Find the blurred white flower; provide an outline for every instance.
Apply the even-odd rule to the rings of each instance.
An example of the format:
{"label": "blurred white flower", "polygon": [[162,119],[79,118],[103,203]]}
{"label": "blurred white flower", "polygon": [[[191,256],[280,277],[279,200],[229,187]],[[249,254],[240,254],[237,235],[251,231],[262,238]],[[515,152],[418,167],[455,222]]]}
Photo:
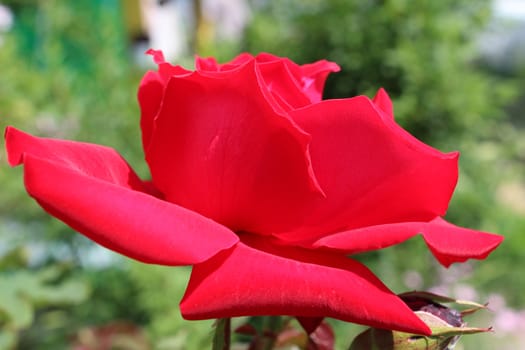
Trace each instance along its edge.
{"label": "blurred white flower", "polygon": [[7,6],[0,4],[0,32],[5,32],[11,29],[12,26],[14,22],[14,18],[13,14],[9,8]]}
{"label": "blurred white flower", "polygon": [[251,17],[251,12],[246,0],[204,0],[203,5],[204,14],[210,21],[214,23],[217,37],[220,39],[231,40],[237,40],[241,38],[244,29]]}

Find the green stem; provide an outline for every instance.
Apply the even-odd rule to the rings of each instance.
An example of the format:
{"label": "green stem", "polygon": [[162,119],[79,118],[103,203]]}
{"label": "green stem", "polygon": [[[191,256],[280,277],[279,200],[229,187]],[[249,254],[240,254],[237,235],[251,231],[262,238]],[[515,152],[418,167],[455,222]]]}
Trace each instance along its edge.
{"label": "green stem", "polygon": [[263,335],[259,349],[264,350],[269,350],[273,349],[282,325],[282,320],[281,316],[266,316],[263,329],[264,334]]}
{"label": "green stem", "polygon": [[230,339],[231,325],[230,318],[223,318],[216,321],[215,332],[213,339],[213,343],[212,350],[230,350]]}

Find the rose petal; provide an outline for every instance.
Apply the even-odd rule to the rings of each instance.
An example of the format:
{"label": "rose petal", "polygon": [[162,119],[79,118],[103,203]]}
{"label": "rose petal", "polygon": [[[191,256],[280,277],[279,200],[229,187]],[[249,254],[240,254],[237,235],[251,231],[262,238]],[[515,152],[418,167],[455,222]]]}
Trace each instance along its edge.
{"label": "rose petal", "polygon": [[160,50],[148,49],[146,52],[146,54],[150,55],[153,57],[154,63],[158,65],[166,62],[162,51]]}
{"label": "rose petal", "polygon": [[96,242],[110,249],[143,262],[170,265],[184,265],[202,262],[221,250],[231,247],[238,241],[238,237],[228,229],[198,214],[156,198],[143,192],[148,188],[140,180],[126,162],[112,149],[96,145],[76,142],[38,138],[9,127],[6,131],[6,143],[10,165],[24,164],[24,180],[27,191],[47,211]]}
{"label": "rose petal", "polygon": [[[255,58],[258,63],[262,63],[275,62],[284,60],[288,60],[288,58],[281,57],[267,52],[262,52],[258,54],[257,54]],[[292,63],[296,65],[296,64],[291,61]]]}
{"label": "rose petal", "polygon": [[293,77],[284,61],[280,60],[281,61],[276,61],[258,64],[265,83],[270,91],[284,100],[291,108],[296,109],[310,104],[310,102],[306,95],[303,93],[302,88]]}
{"label": "rose petal", "polygon": [[328,100],[289,113],[297,124],[311,135],[310,152],[315,175],[327,198],[318,200],[317,208],[309,217],[304,228],[287,234],[278,235],[284,239],[304,239],[308,237],[319,237],[326,233],[367,226],[407,221],[427,221],[437,216],[444,215],[457,180],[457,153],[444,154],[420,142],[398,126],[391,118],[383,118],[368,97],[360,96],[355,98],[340,100]]}
{"label": "rose petal", "polygon": [[219,71],[219,66],[220,66],[214,57],[202,57],[196,56],[195,61],[195,66],[196,70],[201,71],[213,71],[211,72]]}
{"label": "rose petal", "polygon": [[153,137],[146,155],[155,185],[165,195],[167,200],[200,213],[237,231],[267,233],[292,227],[304,218],[304,204],[322,195],[312,171],[308,151],[309,136],[300,130],[286,115],[278,114],[252,60],[229,74],[210,76],[197,72],[190,76],[181,78],[173,77],[168,84],[161,109],[156,119]]}
{"label": "rose petal", "polygon": [[158,72],[160,76],[165,83],[169,80],[170,77],[174,75],[179,76],[184,76],[192,73],[188,70],[178,65],[173,65],[165,61],[162,51],[150,49],[145,52],[153,57],[154,61],[158,66]]}
{"label": "rose petal", "polygon": [[386,91],[382,88],[378,90],[378,91],[373,99],[374,104],[383,112],[389,117],[393,119],[394,117],[393,108],[393,104],[391,100]]}
{"label": "rose petal", "polygon": [[441,264],[447,267],[456,262],[463,262],[470,258],[479,259],[485,259],[503,240],[503,236],[474,230],[453,225],[440,218],[437,218],[427,225],[422,234],[431,251]]}
{"label": "rose petal", "polygon": [[233,70],[246,63],[254,59],[261,70],[264,78],[268,87],[274,94],[279,95],[276,98],[280,103],[298,108],[311,103],[315,103],[321,101],[324,85],[327,77],[330,72],[336,72],[340,70],[339,66],[335,63],[324,60],[317,61],[311,64],[299,65],[287,58],[277,56],[263,52],[254,57],[248,53],[242,53],[229,62],[220,65],[214,58],[196,58],[196,69],[201,72],[205,73],[214,72],[225,72]]}
{"label": "rose petal", "polygon": [[326,248],[335,249],[347,254],[353,254],[382,249],[405,241],[422,232],[422,228],[426,226],[427,222],[404,222],[398,223],[369,226],[348,230],[332,234],[321,238],[312,244],[307,244],[312,248]]}
{"label": "rose petal", "polygon": [[61,166],[70,168],[86,175],[94,177],[107,182],[113,183],[119,186],[128,187],[138,191],[146,192],[147,187],[138,177],[130,167],[115,150],[107,147],[86,143],[47,138],[36,137],[17,129],[13,127],[7,127],[5,131],[5,139],[9,165],[14,166],[25,163],[25,156],[29,155],[53,162]]}
{"label": "rose petal", "polygon": [[151,135],[153,131],[153,124],[155,116],[156,116],[162,100],[165,84],[163,80],[157,72],[148,71],[144,76],[139,86],[138,97],[141,113],[141,119],[140,123],[142,134],[143,150],[147,149],[151,140]]}
{"label": "rose petal", "polygon": [[337,72],[341,69],[336,63],[325,60],[321,60],[310,64],[299,65],[287,58],[277,56],[267,53],[261,53],[256,56],[257,63],[275,63],[279,62],[285,65],[301,89],[305,97],[307,97],[312,104],[321,101],[324,87],[326,79],[329,73],[333,72]]}
{"label": "rose petal", "polygon": [[336,63],[325,60],[321,60],[310,64],[305,64],[300,67],[301,69],[303,90],[313,104],[321,101],[326,80],[328,76],[331,72],[336,72],[340,71],[340,67]]}
{"label": "rose petal", "polygon": [[230,250],[222,252],[206,262],[194,266],[188,287],[180,306],[183,316],[188,320],[253,315],[295,315],[305,317],[331,317],[347,321],[376,327],[428,334],[429,330],[402,301],[382,284],[364,265],[343,256],[286,247],[279,247],[245,236],[243,241]]}
{"label": "rose petal", "polygon": [[463,262],[469,259],[484,259],[502,242],[503,237],[499,235],[473,230],[453,225],[438,217],[429,222],[409,222],[371,226],[342,232],[323,237],[313,244],[313,248],[326,248],[335,249],[346,254],[352,254],[385,248],[402,242],[416,235],[421,234],[431,251],[440,263],[447,267],[456,262]]}
{"label": "rose petal", "polygon": [[254,58],[251,54],[247,53],[241,53],[229,62],[222,64],[217,63],[216,59],[212,57],[204,58],[197,56],[195,60],[195,66],[197,71],[204,72],[226,72],[237,69],[238,67],[243,65],[253,60]]}
{"label": "rose petal", "polygon": [[171,76],[185,76],[190,74],[191,72],[179,66],[174,66],[164,60],[164,57],[161,51],[149,49],[146,53],[152,56],[155,62],[158,66],[158,72],[148,71],[143,78],[139,86],[138,95],[138,99],[141,111],[141,126],[143,147],[145,151],[148,148],[153,130],[153,123],[161,104],[165,87]]}

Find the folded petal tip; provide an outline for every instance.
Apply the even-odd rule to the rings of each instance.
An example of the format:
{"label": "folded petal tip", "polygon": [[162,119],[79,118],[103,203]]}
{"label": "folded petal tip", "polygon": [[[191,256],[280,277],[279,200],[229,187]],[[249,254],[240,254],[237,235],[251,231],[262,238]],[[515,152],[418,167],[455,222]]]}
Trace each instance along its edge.
{"label": "folded petal tip", "polygon": [[162,51],[161,50],[149,49],[144,53],[152,56],[154,61],[156,64],[160,64],[165,62],[165,59]]}

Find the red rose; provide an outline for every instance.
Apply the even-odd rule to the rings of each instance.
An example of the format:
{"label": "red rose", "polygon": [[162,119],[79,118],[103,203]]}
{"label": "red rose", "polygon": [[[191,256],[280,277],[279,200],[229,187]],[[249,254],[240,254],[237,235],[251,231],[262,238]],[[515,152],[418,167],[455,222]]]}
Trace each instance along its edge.
{"label": "red rose", "polygon": [[101,245],[142,262],[170,265],[194,265],[186,293],[181,303],[182,314],[189,319],[275,314],[308,317],[331,317],[381,328],[428,334],[428,329],[401,300],[385,287],[366,267],[346,256],[355,253],[384,248],[420,234],[438,260],[445,266],[471,258],[483,259],[502,241],[500,236],[457,227],[442,220],[457,180],[457,153],[444,154],[416,140],[394,122],[391,101],[382,89],[373,100],[363,96],[345,99],[320,101],[326,75],[339,69],[337,65],[326,61],[300,66],[287,59],[264,53],[255,57],[244,53],[227,64],[218,64],[212,59],[197,59],[195,72],[165,62],[160,51],[151,51],[159,70],[146,73],[138,93],[142,113],[141,122],[143,146],[152,177],[152,182],[143,182],[114,150],[97,145],[34,137],[12,128],[6,130],[6,143],[10,165],[24,164],[24,179],[27,190],[45,210]]}

